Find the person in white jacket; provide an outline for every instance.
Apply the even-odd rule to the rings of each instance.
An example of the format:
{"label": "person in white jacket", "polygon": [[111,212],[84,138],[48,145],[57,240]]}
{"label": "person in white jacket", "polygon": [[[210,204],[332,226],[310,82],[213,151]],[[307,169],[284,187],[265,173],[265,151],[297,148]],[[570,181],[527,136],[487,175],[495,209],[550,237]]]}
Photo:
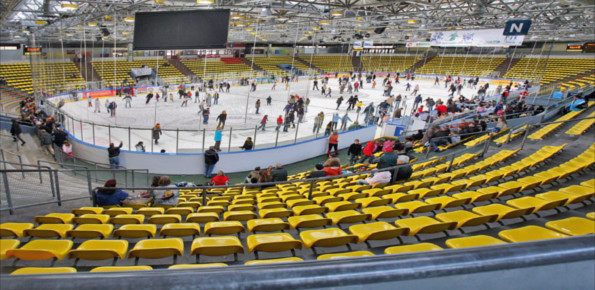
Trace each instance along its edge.
{"label": "person in white jacket", "polygon": [[364,180],[360,180],[356,183],[359,185],[374,185],[384,183],[389,183],[391,180],[391,172],[389,171],[382,171],[378,172],[375,172],[372,177],[367,178]]}

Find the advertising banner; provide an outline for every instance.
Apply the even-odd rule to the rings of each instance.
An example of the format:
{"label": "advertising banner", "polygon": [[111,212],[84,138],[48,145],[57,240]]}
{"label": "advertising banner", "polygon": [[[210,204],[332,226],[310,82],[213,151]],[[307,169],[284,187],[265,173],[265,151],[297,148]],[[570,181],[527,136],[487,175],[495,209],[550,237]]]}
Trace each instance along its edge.
{"label": "advertising banner", "polygon": [[431,47],[430,42],[408,42],[407,44],[406,42],[406,47]]}
{"label": "advertising banner", "polygon": [[503,35],[503,29],[485,29],[483,30],[462,30],[438,31],[433,33],[430,42],[431,46],[452,47],[466,47],[470,46],[481,47],[498,47],[521,46],[524,39],[524,35],[508,36]]}
{"label": "advertising banner", "polygon": [[373,48],[373,41],[364,41],[363,46],[365,48]]}
{"label": "advertising banner", "polygon": [[362,43],[361,41],[357,41],[353,43],[353,50],[360,50],[364,49],[362,47]]}

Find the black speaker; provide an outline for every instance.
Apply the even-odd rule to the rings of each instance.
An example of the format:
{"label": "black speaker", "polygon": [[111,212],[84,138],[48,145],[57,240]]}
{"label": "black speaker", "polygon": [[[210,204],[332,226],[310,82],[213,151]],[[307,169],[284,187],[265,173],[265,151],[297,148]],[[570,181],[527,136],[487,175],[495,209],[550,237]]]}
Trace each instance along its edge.
{"label": "black speaker", "polygon": [[374,33],[378,34],[382,34],[386,29],[386,27],[380,27],[375,29],[374,28]]}
{"label": "black speaker", "polygon": [[109,36],[110,34],[109,30],[106,28],[100,28],[100,30],[103,36]]}
{"label": "black speaker", "polygon": [[357,40],[361,40],[363,37],[363,36],[359,34],[356,34],[352,37]]}
{"label": "black speaker", "polygon": [[369,32],[368,34],[367,32],[364,36],[366,37],[364,38],[369,38],[370,36]]}

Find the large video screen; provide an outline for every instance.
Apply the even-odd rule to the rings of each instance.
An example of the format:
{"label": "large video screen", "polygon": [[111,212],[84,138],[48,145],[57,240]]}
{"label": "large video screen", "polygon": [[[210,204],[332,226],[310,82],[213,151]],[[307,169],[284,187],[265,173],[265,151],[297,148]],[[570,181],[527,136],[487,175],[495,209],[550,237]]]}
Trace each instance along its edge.
{"label": "large video screen", "polygon": [[230,9],[215,9],[213,10],[173,11],[161,12],[139,12],[135,14],[135,22],[133,46],[133,50],[157,50],[180,49],[202,49],[225,48],[227,43]]}

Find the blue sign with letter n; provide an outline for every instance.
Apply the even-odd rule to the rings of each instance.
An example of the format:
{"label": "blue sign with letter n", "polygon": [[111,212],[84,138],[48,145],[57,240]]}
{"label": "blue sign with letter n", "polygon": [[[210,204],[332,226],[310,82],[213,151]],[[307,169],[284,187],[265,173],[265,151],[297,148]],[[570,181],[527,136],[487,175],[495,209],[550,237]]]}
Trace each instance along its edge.
{"label": "blue sign with letter n", "polygon": [[507,21],[504,30],[503,35],[507,36],[522,35],[527,35],[532,22],[531,20],[510,20],[512,21]]}

